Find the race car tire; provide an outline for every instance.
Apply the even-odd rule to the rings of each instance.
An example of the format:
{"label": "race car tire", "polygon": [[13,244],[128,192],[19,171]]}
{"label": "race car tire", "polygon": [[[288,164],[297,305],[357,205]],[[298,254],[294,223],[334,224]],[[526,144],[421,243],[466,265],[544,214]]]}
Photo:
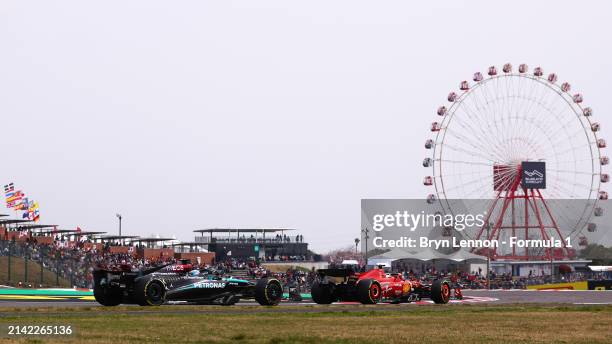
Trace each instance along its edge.
{"label": "race car tire", "polygon": [[122,301],[122,293],[120,289],[116,288],[108,288],[100,286],[94,286],[93,292],[95,300],[100,304],[104,306],[115,306],[119,305]]}
{"label": "race car tire", "polygon": [[272,278],[263,278],[258,280],[255,287],[255,299],[260,305],[269,306],[275,306],[281,301],[283,293],[283,289],[282,285],[279,280]]}
{"label": "race car tire", "polygon": [[358,301],[364,304],[375,304],[379,302],[382,297],[382,289],[380,284],[378,281],[371,279],[360,280],[357,284],[357,293]]}
{"label": "race car tire", "polygon": [[135,294],[135,299],[136,303],[142,306],[158,306],[164,303],[166,295],[166,290],[165,286],[163,282],[157,279],[142,279],[136,283],[134,292]]}
{"label": "race car tire", "polygon": [[445,280],[435,280],[431,286],[431,299],[437,304],[444,304],[448,303],[450,299],[451,293],[450,283]]}
{"label": "race car tire", "polygon": [[322,284],[318,282],[314,282],[311,289],[311,296],[314,302],[318,304],[330,304],[337,300],[334,296],[334,292],[335,286],[333,283]]}

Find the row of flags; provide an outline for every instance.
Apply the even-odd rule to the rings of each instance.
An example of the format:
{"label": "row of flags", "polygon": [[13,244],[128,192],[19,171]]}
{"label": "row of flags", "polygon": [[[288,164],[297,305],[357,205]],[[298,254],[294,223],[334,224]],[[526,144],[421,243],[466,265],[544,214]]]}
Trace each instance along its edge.
{"label": "row of flags", "polygon": [[20,190],[15,191],[14,183],[11,183],[4,185],[5,199],[6,203],[6,207],[13,210],[21,213],[21,218],[26,219],[37,222],[40,217],[39,210],[39,206],[37,201],[31,200]]}

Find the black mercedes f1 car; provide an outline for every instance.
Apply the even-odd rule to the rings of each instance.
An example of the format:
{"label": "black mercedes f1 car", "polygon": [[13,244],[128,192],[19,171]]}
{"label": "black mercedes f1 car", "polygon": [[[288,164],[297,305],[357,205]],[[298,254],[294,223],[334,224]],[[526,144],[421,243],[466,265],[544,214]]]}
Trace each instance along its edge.
{"label": "black mercedes f1 car", "polygon": [[208,304],[233,305],[241,299],[255,299],[259,304],[269,306],[277,305],[282,298],[283,288],[280,282],[273,278],[262,278],[255,283],[239,279],[221,277],[209,271],[194,269],[187,260],[180,263],[160,266],[143,270],[132,270],[126,267],[118,270],[102,269],[94,269],[94,296],[97,302],[105,306],[115,306],[121,304],[137,304],[143,306],[153,306],[160,305],[168,301],[185,301],[198,304]]}

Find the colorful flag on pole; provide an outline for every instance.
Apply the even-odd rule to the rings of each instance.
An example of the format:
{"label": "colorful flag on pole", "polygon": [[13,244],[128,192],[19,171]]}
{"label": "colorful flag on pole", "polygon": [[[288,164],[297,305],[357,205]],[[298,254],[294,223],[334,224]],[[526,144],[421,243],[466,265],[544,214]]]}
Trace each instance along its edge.
{"label": "colorful flag on pole", "polygon": [[32,217],[31,218],[32,221],[37,222],[39,221],[39,210],[35,210],[33,213]]}
{"label": "colorful flag on pole", "polygon": [[30,201],[21,190],[15,191],[14,183],[10,183],[5,185],[4,186],[6,207],[14,210],[23,212],[21,215],[23,219],[28,219],[36,222],[39,220],[39,216],[38,202],[34,201]]}
{"label": "colorful flag on pole", "polygon": [[12,203],[12,207],[15,211],[24,210],[28,210],[29,206],[29,201],[27,197],[20,200],[15,201]]}
{"label": "colorful flag on pole", "polygon": [[23,199],[25,195],[24,195],[22,191],[16,191],[10,196],[5,198],[7,203],[12,202]]}
{"label": "colorful flag on pole", "polygon": [[14,183],[11,182],[11,183],[4,185],[5,194],[6,193],[8,193],[14,191]]}
{"label": "colorful flag on pole", "polygon": [[39,216],[38,215],[38,202],[34,201],[30,201],[29,204],[28,211],[29,215],[29,219],[33,221],[37,221]]}
{"label": "colorful flag on pole", "polygon": [[28,208],[30,211],[34,211],[34,210],[38,209],[38,202],[36,201],[30,201],[28,204]]}

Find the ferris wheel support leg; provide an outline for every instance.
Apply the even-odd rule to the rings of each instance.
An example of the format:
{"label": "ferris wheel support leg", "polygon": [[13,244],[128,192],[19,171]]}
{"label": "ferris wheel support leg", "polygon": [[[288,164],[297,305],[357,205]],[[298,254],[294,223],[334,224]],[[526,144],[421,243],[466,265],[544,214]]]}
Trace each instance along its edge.
{"label": "ferris wheel support leg", "polygon": [[[504,198],[504,201],[501,212],[493,228],[493,230],[490,234],[487,239],[490,240],[494,237],[499,238],[503,221],[504,216],[508,208],[512,196],[509,196],[509,192],[507,192]],[[497,258],[497,248],[496,245],[493,249],[493,258]]]}
{"label": "ferris wheel support leg", "polygon": [[[525,236],[523,236],[527,239],[528,238],[529,226],[529,199],[528,194],[526,189],[523,189],[524,195],[524,204],[525,210],[524,208],[525,218],[525,227],[524,232],[525,230]],[[528,245],[525,245],[525,257],[529,257],[529,250]]]}
{"label": "ferris wheel support leg", "polygon": [[[516,225],[515,210],[514,198],[512,198],[512,236],[515,237],[516,237]],[[514,245],[512,245],[512,256],[516,257],[516,246]]]}
{"label": "ferris wheel support leg", "polygon": [[565,239],[562,235],[560,230],[553,216],[547,203],[538,189],[537,192],[539,196],[552,223],[553,227],[563,244],[563,246],[568,257],[570,256],[570,251],[568,247],[567,248],[567,243]]}
{"label": "ferris wheel support leg", "polygon": [[[530,189],[531,197],[533,199],[534,209],[540,230],[541,235],[544,240],[548,240],[549,238],[548,234],[546,233],[540,212],[537,205],[537,199],[535,195],[534,189]],[[546,258],[548,259],[552,259],[552,248],[548,248],[547,250],[546,248]]]}
{"label": "ferris wheel support leg", "polygon": [[[492,214],[500,198],[502,191],[499,191],[492,205],[489,207],[488,212],[486,218],[485,216],[484,224],[480,229],[477,235],[476,234],[476,239],[480,240],[486,228],[489,224],[489,222]],[[474,249],[474,248],[470,249],[473,253]]]}
{"label": "ferris wheel support leg", "polygon": [[[492,239],[494,235],[497,241],[499,239],[503,224],[503,220],[506,213],[510,204],[514,205],[514,200],[517,196],[516,192],[520,184],[522,177],[522,171],[519,169],[510,187],[506,192],[504,196],[504,203],[500,214],[495,225],[493,232],[488,239]],[[497,246],[494,249],[494,257],[497,257]],[[514,216],[514,210],[511,215]],[[514,218],[511,222],[514,223]]]}

